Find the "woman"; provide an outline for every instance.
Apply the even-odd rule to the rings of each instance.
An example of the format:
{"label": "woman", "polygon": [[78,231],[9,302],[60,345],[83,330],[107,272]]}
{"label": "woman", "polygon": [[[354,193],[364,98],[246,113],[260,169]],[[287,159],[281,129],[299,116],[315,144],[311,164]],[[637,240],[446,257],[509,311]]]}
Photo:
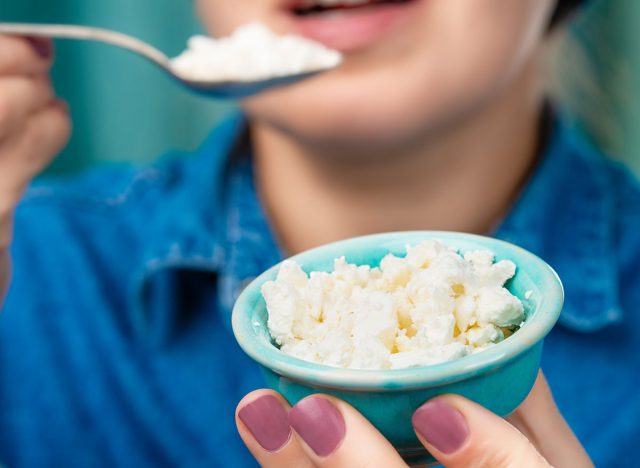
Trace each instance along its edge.
{"label": "woman", "polygon": [[243,113],[227,120],[192,158],[173,158],[150,168],[117,168],[95,172],[73,181],[36,183],[23,193],[30,180],[53,158],[69,137],[69,119],[64,105],[54,98],[47,77],[53,54],[47,41],[0,37],[0,191],[2,286],[9,287],[9,257],[14,266],[0,325],[0,460],[11,466],[159,466],[243,466],[252,462],[238,441],[232,412],[238,400],[237,429],[254,456],[264,466],[398,466],[401,462],[387,442],[348,405],[316,395],[291,408],[277,395],[264,389],[241,397],[263,384],[255,365],[239,351],[229,330],[230,307],[246,282],[283,256],[341,238],[382,231],[440,229],[492,234],[534,251],[557,268],[565,283],[568,298],[561,322],[547,339],[543,366],[567,426],[541,376],[527,401],[508,423],[459,397],[448,396],[426,403],[412,418],[422,442],[447,466],[589,466],[591,462],[568,426],[572,426],[598,466],[632,465],[634,442],[640,439],[638,385],[640,332],[630,324],[637,319],[640,243],[634,232],[640,225],[640,190],[628,173],[599,155],[573,128],[549,110],[540,82],[542,46],[555,12],[575,4],[550,0],[404,1],[353,5],[336,13],[330,3],[275,0],[200,0],[197,5],[205,26],[220,36],[251,20],[259,19],[279,32],[298,32],[343,51],[347,61],[338,71],[243,102]]}

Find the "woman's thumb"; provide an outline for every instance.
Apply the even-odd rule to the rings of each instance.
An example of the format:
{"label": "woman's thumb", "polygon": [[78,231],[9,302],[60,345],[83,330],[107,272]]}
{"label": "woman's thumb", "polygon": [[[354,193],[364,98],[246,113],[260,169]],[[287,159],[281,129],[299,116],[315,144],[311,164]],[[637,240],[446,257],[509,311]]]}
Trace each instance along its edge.
{"label": "woman's thumb", "polygon": [[516,429],[511,424],[480,406],[459,396],[447,395],[430,401],[421,407],[414,413],[412,421],[417,435],[430,452],[444,465],[448,468],[468,467],[489,468],[517,467],[522,468],[546,467],[550,466],[529,441]]}

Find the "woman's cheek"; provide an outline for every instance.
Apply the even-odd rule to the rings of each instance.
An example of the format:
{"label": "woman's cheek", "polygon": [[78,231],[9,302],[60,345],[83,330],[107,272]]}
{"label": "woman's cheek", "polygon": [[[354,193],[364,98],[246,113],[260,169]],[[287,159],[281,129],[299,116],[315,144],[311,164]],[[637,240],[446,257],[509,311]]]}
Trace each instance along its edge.
{"label": "woman's cheek", "polygon": [[320,78],[301,85],[272,92],[245,102],[243,107],[253,119],[269,124],[304,140],[319,143],[388,145],[393,146],[429,133],[437,132],[461,119],[465,115],[503,91],[513,78],[511,69],[514,68],[513,51],[503,45],[495,49],[491,57],[472,54],[454,61],[446,57],[439,58],[417,57],[399,66],[378,66],[356,74],[344,73]]}
{"label": "woman's cheek", "polygon": [[[472,5],[442,0],[425,0],[425,7],[412,27],[390,38],[383,44],[360,56],[348,57],[342,69],[298,85],[268,93],[245,102],[242,106],[252,118],[305,140],[318,143],[394,145],[452,125],[508,88],[517,78],[519,73],[536,52],[553,0],[477,0]],[[226,28],[245,21],[248,16],[261,14],[258,6],[270,3],[256,0],[237,0],[233,8],[222,8],[224,0],[201,0],[212,20],[218,15],[215,27]]]}

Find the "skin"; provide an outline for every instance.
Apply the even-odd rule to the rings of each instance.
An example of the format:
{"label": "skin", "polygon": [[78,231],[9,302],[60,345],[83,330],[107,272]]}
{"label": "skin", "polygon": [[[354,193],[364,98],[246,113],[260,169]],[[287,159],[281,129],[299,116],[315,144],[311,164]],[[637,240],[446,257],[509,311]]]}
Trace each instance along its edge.
{"label": "skin", "polygon": [[40,41],[35,48],[33,43],[24,39],[8,37],[0,35],[0,301],[6,292],[10,276],[10,264],[8,248],[11,241],[13,211],[23,191],[32,178],[48,165],[64,146],[69,138],[71,125],[66,106],[55,97],[48,74],[52,64],[53,50],[50,42]]}
{"label": "skin", "polygon": [[[489,233],[505,214],[531,168],[537,151],[538,124],[543,98],[539,75],[540,47],[553,6],[553,0],[480,0],[469,3],[437,1],[423,1],[409,23],[373,46],[347,53],[344,67],[313,80],[246,101],[243,106],[252,119],[252,130],[256,151],[257,181],[263,200],[282,245],[292,253],[343,238],[375,232],[412,229],[442,229]],[[224,35],[246,22],[259,19],[281,33],[292,31],[286,16],[280,14],[280,0],[237,0],[232,10],[224,0],[202,0],[198,4],[202,20],[211,32]],[[313,205],[316,216],[308,217],[308,207]]]}
{"label": "skin", "polygon": [[[424,1],[408,25],[371,47],[347,53],[344,67],[313,80],[243,102],[243,108],[250,117],[257,170],[257,182],[265,206],[283,248],[293,253],[342,238],[382,231],[417,229],[438,229],[490,233],[506,213],[533,168],[539,149],[539,121],[545,96],[541,84],[540,56],[554,2],[550,0],[480,0],[473,2]],[[471,434],[465,446],[454,454],[442,454],[423,439],[423,444],[447,467],[559,466],[578,467],[593,465],[560,414],[542,375],[527,400],[512,418],[513,425],[459,396],[442,397],[465,417]],[[337,452],[321,459],[296,435],[276,454],[263,450],[238,418],[238,430],[249,449],[263,466],[313,466],[338,468],[344,466],[405,466],[392,447],[366,420],[347,404],[326,396],[339,410],[346,421],[347,435]],[[200,0],[201,18],[210,31],[224,36],[243,23],[258,19],[280,32],[290,32],[290,26],[278,12],[281,3],[276,0],[237,0],[232,10],[224,0]],[[260,390],[245,397],[237,409],[271,391]],[[288,403],[276,394],[287,412]]]}
{"label": "skin", "polygon": [[[507,468],[511,467],[528,468],[585,468],[594,466],[557,410],[544,376],[540,374],[531,393],[510,421],[505,421],[476,404],[457,395],[445,395],[438,398],[459,412],[464,418],[469,435],[460,448],[452,453],[440,452],[417,432],[419,440],[439,462],[448,468]],[[236,421],[241,437],[260,465],[266,468],[297,467],[346,468],[357,466],[396,468],[407,467],[396,451],[368,421],[347,403],[326,395],[315,395],[309,398],[319,397],[330,401],[340,413],[345,423],[346,435],[336,450],[327,456],[319,457],[295,431],[283,447],[271,452],[264,450],[256,441],[236,413]],[[275,395],[286,412],[292,408],[280,395],[269,390],[258,390],[246,396],[238,406],[238,411],[255,400],[266,395]]]}
{"label": "skin", "polygon": [[[488,233],[501,221],[536,162],[538,123],[544,96],[540,86],[538,58],[553,0],[477,0],[473,2],[425,1],[406,27],[373,46],[348,53],[343,68],[298,85],[269,93],[242,103],[251,120],[259,191],[282,246],[291,253],[341,238],[380,231],[411,229],[447,229]],[[53,159],[69,138],[70,122],[66,107],[55,98],[48,79],[52,55],[43,56],[25,39],[0,36],[0,299],[9,282],[9,255],[13,210],[28,182]],[[423,441],[446,466],[528,466],[546,466],[542,455],[557,466],[590,466],[590,461],[556,409],[546,384],[539,382],[527,402],[513,418],[520,430],[458,396],[443,397],[464,416],[472,433],[467,445],[454,455],[440,454]],[[280,454],[264,454],[240,421],[239,432],[252,453],[266,466],[365,466],[368,462],[363,456],[375,454],[374,461],[387,460],[386,466],[402,466],[393,449],[357,412],[343,402],[332,400],[347,423],[347,438],[339,450],[327,459],[319,460],[296,436]],[[280,32],[288,32],[290,25],[276,0],[233,0],[199,0],[198,8],[205,27],[221,36],[250,20],[261,20]],[[246,396],[240,407],[267,390]],[[363,455],[360,443],[371,449]],[[312,205],[315,216],[307,216]],[[506,439],[510,444],[495,444]]]}

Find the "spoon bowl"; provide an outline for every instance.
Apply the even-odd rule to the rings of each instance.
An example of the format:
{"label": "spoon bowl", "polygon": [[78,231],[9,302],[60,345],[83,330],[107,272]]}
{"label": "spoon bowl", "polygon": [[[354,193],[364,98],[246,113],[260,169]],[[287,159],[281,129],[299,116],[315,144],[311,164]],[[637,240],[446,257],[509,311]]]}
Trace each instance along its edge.
{"label": "spoon bowl", "polygon": [[272,77],[266,79],[229,81],[228,79],[203,81],[199,80],[192,80],[175,71],[171,60],[167,55],[145,42],[131,36],[114,31],[98,28],[70,25],[7,23],[0,23],[0,34],[78,40],[95,41],[109,44],[125,49],[142,57],[154,64],[176,81],[191,91],[204,96],[222,99],[243,99],[264,92],[273,88],[289,85],[310,78],[331,68],[312,70],[297,74]]}
{"label": "spoon bowl", "polygon": [[254,81],[220,81],[216,82],[191,80],[181,77],[177,74],[172,77],[193,92],[207,97],[211,97],[223,99],[240,99],[259,94],[268,90],[293,84],[320,74],[323,71],[319,70],[293,75],[289,75]]}

